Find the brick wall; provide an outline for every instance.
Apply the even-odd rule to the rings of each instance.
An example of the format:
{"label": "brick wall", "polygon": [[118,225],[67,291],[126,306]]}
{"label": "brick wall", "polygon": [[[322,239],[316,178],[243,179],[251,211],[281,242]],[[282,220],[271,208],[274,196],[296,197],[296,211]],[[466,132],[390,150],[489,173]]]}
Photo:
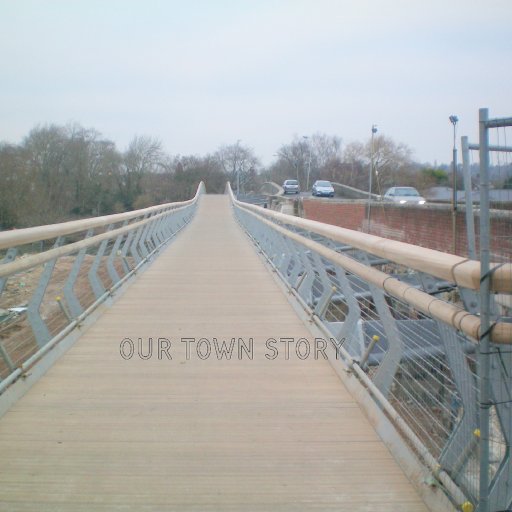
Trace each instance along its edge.
{"label": "brick wall", "polygon": [[366,215],[366,207],[364,203],[354,202],[341,203],[339,202],[334,203],[328,201],[303,199],[303,205],[305,218],[343,227],[354,230],[362,230],[363,222]]}
{"label": "brick wall", "polygon": [[[452,213],[449,205],[436,205],[432,204],[423,206],[399,205],[384,203],[373,203],[371,212],[370,232],[376,235],[445,252],[453,252]],[[367,232],[367,205],[365,201],[337,202],[327,200],[303,199],[304,217],[311,219],[359,231]],[[508,212],[493,212],[491,216],[491,250],[495,261],[510,260],[512,256],[512,214]],[[467,241],[464,208],[457,211],[456,242],[456,254],[467,256]],[[476,235],[478,249],[479,217],[477,213],[475,220]]]}

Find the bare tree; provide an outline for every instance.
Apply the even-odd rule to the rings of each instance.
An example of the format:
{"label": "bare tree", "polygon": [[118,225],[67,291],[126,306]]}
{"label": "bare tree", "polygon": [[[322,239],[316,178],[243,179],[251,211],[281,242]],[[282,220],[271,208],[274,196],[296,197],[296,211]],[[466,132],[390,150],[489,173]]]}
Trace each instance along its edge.
{"label": "bare tree", "polygon": [[41,197],[36,194],[34,183],[34,177],[30,169],[26,164],[29,157],[27,151],[20,147],[9,144],[0,144],[0,229],[6,229],[25,226],[25,216],[28,211],[33,212],[35,207],[41,207],[40,201]]}
{"label": "bare tree", "polygon": [[[377,188],[384,189],[397,184],[407,185],[404,181],[410,181],[411,175],[415,167],[411,158],[412,152],[408,146],[402,143],[395,143],[391,138],[381,135],[374,138],[374,167],[377,177],[376,182]],[[371,157],[371,140],[366,143],[366,155],[369,160]],[[399,179],[403,183],[398,183]],[[381,193],[381,189],[376,192]]]}
{"label": "bare tree", "polygon": [[238,143],[226,146],[221,146],[214,156],[218,161],[223,171],[227,176],[233,187],[236,187],[237,179],[240,179],[241,187],[245,187],[246,182],[248,182],[249,173],[252,169],[255,173],[260,164],[252,149],[237,142]]}
{"label": "bare tree", "polygon": [[[374,138],[373,153],[375,176],[373,188],[373,192],[381,193],[387,188],[394,185],[410,185],[415,183],[417,166],[411,159],[412,152],[406,144],[396,143],[391,138],[380,135]],[[352,142],[345,147],[342,169],[342,183],[358,187],[367,190],[372,153],[371,138],[364,144],[357,142]]]}
{"label": "bare tree", "polygon": [[137,196],[142,195],[142,181],[143,177],[146,173],[158,171],[163,155],[161,144],[158,140],[149,137],[139,136],[135,136],[132,140],[122,158],[122,162],[116,175],[120,198],[126,208],[131,209]]}
{"label": "bare tree", "polygon": [[47,205],[41,212],[41,217],[48,222],[57,221],[67,214],[72,204],[73,199],[70,184],[72,179],[69,170],[65,167],[64,162],[66,155],[66,128],[53,125],[48,126],[39,126],[33,129],[25,139],[22,146],[27,150],[29,160],[28,165],[35,182],[35,186],[46,200]]}
{"label": "bare tree", "polygon": [[332,179],[335,171],[341,159],[341,138],[320,133],[309,136],[298,137],[296,134],[291,142],[280,147],[277,154],[278,160],[272,167],[272,174],[276,179],[281,180],[289,178],[295,178],[305,185],[307,181],[307,174],[310,173],[310,184],[315,180],[322,177],[326,179]]}
{"label": "bare tree", "polygon": [[336,175],[338,182],[358,188],[364,189],[368,182],[368,174],[363,171],[369,168],[369,164],[366,159],[364,145],[360,142],[356,141],[348,144],[345,148],[343,154],[343,161]]}
{"label": "bare tree", "polygon": [[309,155],[306,141],[295,136],[292,142],[288,144],[282,145],[277,152],[278,160],[276,167],[277,174],[280,176],[282,180],[289,178],[294,178],[301,182],[305,182]]}

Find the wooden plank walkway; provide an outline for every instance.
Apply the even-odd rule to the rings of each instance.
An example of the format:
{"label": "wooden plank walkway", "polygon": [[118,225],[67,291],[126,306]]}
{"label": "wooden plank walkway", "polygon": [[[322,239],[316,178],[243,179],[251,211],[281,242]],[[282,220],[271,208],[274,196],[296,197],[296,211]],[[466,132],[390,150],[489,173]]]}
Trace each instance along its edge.
{"label": "wooden plank walkway", "polygon": [[[0,420],[0,511],[168,511],[251,510],[426,511],[427,509],[326,360],[310,357],[302,362],[293,352],[286,361],[283,343],[276,343],[279,355],[273,361],[264,357],[275,353],[265,347],[266,339],[284,337],[313,339],[232,216],[226,196],[204,196],[195,220],[120,298],[15,406]],[[124,337],[143,338],[146,352],[149,337],[170,339],[172,360],[158,358],[156,342],[152,357],[145,361],[136,355],[126,361],[120,354],[120,344]],[[212,338],[229,340],[233,337],[254,340],[253,360],[234,354],[231,360],[217,358]],[[212,354],[204,361],[197,355],[197,344],[205,357],[209,343],[198,341],[202,336],[210,342]],[[195,338],[188,361],[182,338]]]}

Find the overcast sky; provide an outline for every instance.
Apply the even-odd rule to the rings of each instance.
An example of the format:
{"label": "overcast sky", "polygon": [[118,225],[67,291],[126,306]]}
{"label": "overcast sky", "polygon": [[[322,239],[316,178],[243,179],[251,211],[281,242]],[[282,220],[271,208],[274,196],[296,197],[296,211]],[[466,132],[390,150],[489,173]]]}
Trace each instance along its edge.
{"label": "overcast sky", "polygon": [[344,143],[369,138],[372,124],[377,124],[379,132],[410,146],[417,161],[450,162],[452,129],[447,116],[457,114],[460,119],[459,132],[477,140],[478,107],[490,107],[491,117],[512,116],[512,0],[309,0],[0,0],[0,140],[17,143],[37,124],[74,122],[96,129],[123,149],[134,135],[149,135],[160,139],[171,154],[204,154],[240,140],[252,149],[268,165],[279,147],[294,137],[319,132],[342,137]]}

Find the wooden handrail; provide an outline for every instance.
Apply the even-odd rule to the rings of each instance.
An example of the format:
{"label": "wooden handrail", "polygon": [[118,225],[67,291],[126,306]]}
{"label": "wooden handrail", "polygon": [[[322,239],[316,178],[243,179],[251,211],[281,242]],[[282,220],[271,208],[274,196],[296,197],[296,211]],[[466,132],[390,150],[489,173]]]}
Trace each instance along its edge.
{"label": "wooden handrail", "polygon": [[[464,333],[476,341],[480,341],[480,333],[481,322],[479,317],[453,304],[448,303],[430,295],[381,271],[352,259],[308,238],[277,225],[270,220],[247,209],[248,213],[278,232],[310,249],[329,261],[341,267],[364,280],[378,287],[390,295],[410,305],[419,311]],[[505,344],[512,344],[512,323],[496,323],[491,333],[491,338],[494,343]]]}
{"label": "wooden handrail", "polygon": [[121,222],[131,220],[138,217],[159,213],[169,210],[189,205],[196,201],[204,187],[203,181],[198,187],[194,198],[186,201],[162,204],[146,208],[118,214],[96,217],[61,223],[0,232],[0,250],[18,246],[39,241],[51,239],[95,228],[102,227]]}
{"label": "wooden handrail", "polygon": [[[311,220],[305,219],[263,208],[259,206],[237,201],[234,197],[230,187],[227,188],[231,198],[238,206],[262,216],[318,234],[334,241],[348,245],[394,262],[456,284],[464,288],[479,290],[480,286],[480,262],[442,252],[376,236]],[[512,264],[492,264],[494,270],[491,279],[491,290],[495,292],[512,293]]]}

